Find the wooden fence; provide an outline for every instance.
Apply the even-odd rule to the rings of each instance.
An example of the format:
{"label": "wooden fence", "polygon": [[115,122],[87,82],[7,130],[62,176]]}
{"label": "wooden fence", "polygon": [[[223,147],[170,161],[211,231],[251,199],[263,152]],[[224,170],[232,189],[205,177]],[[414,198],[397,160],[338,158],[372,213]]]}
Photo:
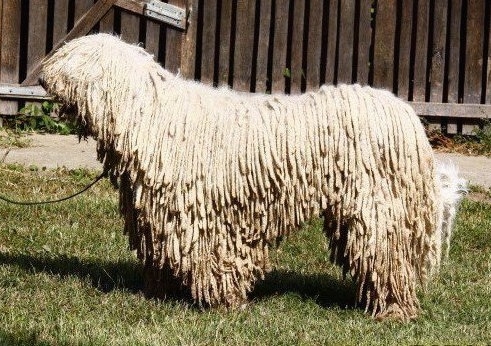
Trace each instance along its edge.
{"label": "wooden fence", "polygon": [[183,30],[146,17],[145,5],[153,0],[0,0],[1,23],[0,28],[0,75],[1,93],[0,114],[14,114],[20,106],[17,99],[38,98],[35,89],[27,88],[25,93],[16,94],[6,87],[31,84],[37,80],[39,63],[52,49],[68,38],[99,31],[116,33],[129,43],[141,42],[166,68],[202,82],[215,85],[229,85],[234,89],[253,92],[298,93],[317,88],[322,84],[357,83],[388,89],[411,103],[418,113],[437,123],[450,133],[469,132],[476,120],[491,117],[491,57],[490,44],[491,1],[487,0],[168,0],[169,4],[175,5],[187,11],[187,28]]}

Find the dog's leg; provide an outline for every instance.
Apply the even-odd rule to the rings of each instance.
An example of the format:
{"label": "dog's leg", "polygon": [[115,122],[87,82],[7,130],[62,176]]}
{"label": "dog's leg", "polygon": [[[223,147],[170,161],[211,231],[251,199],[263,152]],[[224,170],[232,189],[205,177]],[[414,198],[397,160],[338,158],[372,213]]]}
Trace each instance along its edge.
{"label": "dog's leg", "polygon": [[199,302],[214,307],[221,307],[236,308],[241,306],[247,301],[247,294],[252,290],[256,280],[265,277],[263,273],[269,269],[269,256],[268,252],[269,246],[264,239],[258,239],[251,243],[246,243],[241,232],[217,232],[214,240],[210,239],[212,245],[209,253],[200,252],[200,257],[196,256],[197,264],[190,273],[191,291],[194,299]]}
{"label": "dog's leg", "polygon": [[356,282],[357,288],[357,303],[365,305],[366,311],[370,311],[374,317],[382,319],[391,318],[402,320],[407,320],[416,317],[419,306],[415,291],[416,280],[410,257],[411,253],[407,240],[402,239],[412,231],[405,227],[394,228],[394,225],[401,225],[400,219],[391,207],[391,203],[374,203],[374,210],[365,210],[357,216],[345,216],[329,210],[324,212],[324,231],[329,240],[331,255],[331,261],[342,267],[345,274],[349,272]]}
{"label": "dog's leg", "polygon": [[173,298],[190,298],[189,290],[183,283],[181,278],[175,276],[171,268],[166,264],[162,269],[150,262],[148,259],[144,266],[144,293],[146,297],[162,299]]}
{"label": "dog's leg", "polygon": [[171,267],[169,257],[161,258],[168,255],[162,252],[163,244],[159,241],[155,241],[154,237],[158,236],[158,232],[152,229],[149,224],[140,224],[139,227],[141,245],[140,246],[139,254],[144,265],[144,294],[148,297],[161,299],[172,298],[182,299],[180,298],[190,298],[190,293],[188,288],[184,283],[182,277],[176,274],[175,270]]}
{"label": "dog's leg", "polygon": [[416,277],[413,266],[412,238],[415,231],[407,224],[402,201],[395,199],[390,201],[374,202],[371,212],[364,214],[368,217],[355,218],[352,223],[352,229],[353,235],[347,238],[364,239],[363,243],[357,246],[349,245],[348,256],[354,263],[350,263],[350,270],[356,279],[358,288],[358,300],[365,301],[367,311],[371,311],[372,315],[378,319],[393,319],[405,321],[416,318],[419,308],[419,302],[416,295]]}

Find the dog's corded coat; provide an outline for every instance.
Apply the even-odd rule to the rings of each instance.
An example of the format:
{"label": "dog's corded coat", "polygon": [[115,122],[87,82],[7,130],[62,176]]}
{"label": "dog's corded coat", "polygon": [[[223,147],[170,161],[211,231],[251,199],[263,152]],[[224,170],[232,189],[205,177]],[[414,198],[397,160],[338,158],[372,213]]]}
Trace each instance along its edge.
{"label": "dog's corded coat", "polygon": [[66,44],[43,65],[44,79],[49,91],[65,103],[76,107],[81,121],[98,141],[99,158],[119,184],[121,210],[131,245],[146,266],[171,274],[189,288],[194,299],[201,304],[236,306],[243,301],[257,279],[270,269],[269,250],[277,240],[297,229],[306,221],[319,215],[324,216],[324,228],[330,244],[331,258],[357,281],[357,302],[363,302],[373,315],[383,317],[389,315],[407,319],[417,315],[416,280],[424,282],[438,268],[440,259],[442,211],[438,185],[435,181],[434,157],[423,128],[411,107],[387,92],[357,85],[325,86],[299,96],[242,94],[223,88],[217,89],[184,79],[163,69],[140,47],[129,45],[110,35],[100,34],[77,39]]}

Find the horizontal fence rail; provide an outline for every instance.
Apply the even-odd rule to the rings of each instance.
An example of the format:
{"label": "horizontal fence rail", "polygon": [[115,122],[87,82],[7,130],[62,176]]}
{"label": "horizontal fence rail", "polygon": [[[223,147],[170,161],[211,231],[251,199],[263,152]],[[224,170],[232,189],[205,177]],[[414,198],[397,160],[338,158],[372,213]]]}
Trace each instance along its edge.
{"label": "horizontal fence rail", "polygon": [[[140,42],[165,67],[186,77],[217,86],[226,85],[241,91],[296,94],[315,89],[324,84],[357,83],[390,90],[413,105],[416,111],[449,133],[470,133],[479,119],[491,117],[491,59],[490,44],[491,1],[483,0],[168,0],[169,4],[186,10],[186,21],[180,29],[144,15],[148,0],[0,0],[1,23],[0,28],[0,84],[11,86],[36,82],[40,61],[72,31],[79,35],[95,32],[115,33],[130,43]],[[15,114],[19,107],[17,100],[3,94],[0,106],[0,114]]]}

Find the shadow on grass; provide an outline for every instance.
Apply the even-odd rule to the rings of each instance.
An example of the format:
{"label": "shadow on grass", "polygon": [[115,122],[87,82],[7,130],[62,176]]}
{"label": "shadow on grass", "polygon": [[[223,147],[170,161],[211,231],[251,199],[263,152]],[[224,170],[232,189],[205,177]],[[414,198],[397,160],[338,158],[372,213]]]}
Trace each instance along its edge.
{"label": "shadow on grass", "polygon": [[0,345],[33,346],[48,346],[52,344],[40,340],[36,332],[21,331],[9,332],[0,330]]}
{"label": "shadow on grass", "polygon": [[[21,254],[0,253],[0,264],[16,266],[28,272],[43,272],[53,275],[58,275],[63,278],[72,277],[90,280],[93,287],[102,292],[106,293],[116,290],[122,290],[141,294],[144,290],[144,276],[142,266],[135,262],[126,261],[106,262],[98,260],[81,260],[76,257],[70,257],[63,255],[56,257],[37,256]],[[322,307],[330,307],[353,308],[355,299],[355,286],[351,279],[340,280],[325,273],[321,274],[305,274],[279,269],[267,274],[265,280],[257,282],[256,287],[249,296],[250,300],[260,301],[271,297],[291,293],[298,294],[303,300],[313,300]],[[165,299],[183,301],[195,306],[189,297],[168,295]]]}
{"label": "shadow on grass", "polygon": [[103,292],[107,293],[116,289],[125,290],[135,293],[142,291],[143,287],[143,272],[141,266],[137,263],[128,261],[108,262],[97,260],[80,260],[79,258],[62,255],[55,257],[37,256],[22,254],[18,254],[0,253],[0,264],[13,265],[30,272],[43,272],[54,275],[58,275],[63,278],[70,277],[77,277],[83,279],[89,279],[93,287]]}
{"label": "shadow on grass", "polygon": [[254,300],[260,300],[267,299],[268,297],[290,293],[298,294],[303,300],[313,300],[323,308],[335,307],[346,308],[350,309],[355,308],[355,296],[356,290],[355,283],[349,278],[342,280],[333,277],[328,274],[303,274],[292,271],[279,269],[281,270],[274,270],[266,276],[265,280],[257,282],[255,290],[250,294],[250,298]]}

